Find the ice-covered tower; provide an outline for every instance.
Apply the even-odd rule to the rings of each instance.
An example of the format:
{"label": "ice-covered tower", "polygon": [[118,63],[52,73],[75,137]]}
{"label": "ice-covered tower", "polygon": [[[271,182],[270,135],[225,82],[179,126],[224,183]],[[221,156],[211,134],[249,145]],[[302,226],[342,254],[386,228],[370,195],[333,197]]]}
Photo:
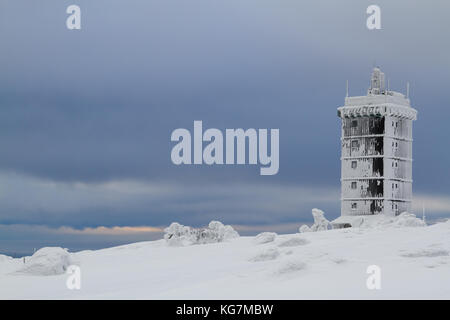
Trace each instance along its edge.
{"label": "ice-covered tower", "polygon": [[346,97],[344,106],[338,108],[338,116],[342,119],[341,156],[341,217],[337,219],[333,223],[335,227],[343,227],[351,225],[351,221],[355,221],[354,216],[362,216],[382,214],[393,216],[411,210],[412,192],[412,121],[416,119],[417,111],[411,107],[408,96],[392,91],[386,90],[384,73],[378,68],[374,68],[371,79],[371,84],[366,96]]}

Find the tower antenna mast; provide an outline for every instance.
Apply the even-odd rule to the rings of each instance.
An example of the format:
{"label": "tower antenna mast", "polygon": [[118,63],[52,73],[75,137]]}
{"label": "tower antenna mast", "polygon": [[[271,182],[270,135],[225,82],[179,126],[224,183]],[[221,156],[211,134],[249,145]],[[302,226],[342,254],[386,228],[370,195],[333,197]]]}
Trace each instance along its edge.
{"label": "tower antenna mast", "polygon": [[409,99],[409,97],[410,85],[408,81],[407,83],[406,94],[406,98]]}

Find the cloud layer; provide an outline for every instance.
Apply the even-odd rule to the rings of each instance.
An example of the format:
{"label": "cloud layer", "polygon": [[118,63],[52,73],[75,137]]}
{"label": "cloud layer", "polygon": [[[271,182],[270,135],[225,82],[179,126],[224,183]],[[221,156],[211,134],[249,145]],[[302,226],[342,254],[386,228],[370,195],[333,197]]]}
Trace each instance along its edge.
{"label": "cloud layer", "polygon": [[[63,235],[73,247],[84,248],[80,243],[82,237],[103,246],[125,241],[158,236],[159,232],[133,232],[137,226],[159,228],[173,221],[199,227],[216,218],[250,232],[271,226],[280,230],[292,230],[296,223],[309,220],[312,207],[323,208],[330,219],[339,215],[340,155],[340,124],[335,111],[343,103],[347,78],[351,95],[366,94],[372,64],[380,65],[390,80],[391,90],[404,91],[406,81],[411,82],[411,101],[419,112],[414,128],[414,209],[420,213],[424,202],[428,216],[449,215],[450,151],[440,145],[450,134],[447,120],[450,116],[448,85],[450,81],[449,3],[444,1],[431,4],[420,0],[398,1],[379,0],[377,4],[382,8],[382,31],[367,31],[365,9],[371,3],[358,0],[333,1],[255,0],[205,1],[168,1],[78,0],[82,13],[82,31],[68,31],[65,27],[67,1],[34,2],[6,0],[0,4],[0,38],[2,45],[0,60],[0,222],[4,231],[1,246],[6,249],[19,248],[21,239],[30,239],[27,245],[57,243]],[[280,172],[274,177],[260,177],[257,166],[174,166],[170,160],[170,133],[177,128],[192,129],[193,120],[202,120],[205,128],[280,128]],[[38,226],[42,227],[34,238],[27,235]]]}

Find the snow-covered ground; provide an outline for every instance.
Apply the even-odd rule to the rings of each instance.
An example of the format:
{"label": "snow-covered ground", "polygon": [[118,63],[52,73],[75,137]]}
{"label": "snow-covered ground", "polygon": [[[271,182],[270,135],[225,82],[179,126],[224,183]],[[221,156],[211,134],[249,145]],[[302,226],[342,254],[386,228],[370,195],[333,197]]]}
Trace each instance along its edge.
{"label": "snow-covered ground", "polygon": [[[23,259],[14,259],[0,255],[0,298],[5,299],[220,299],[420,299],[450,299],[450,221],[424,227],[399,226],[395,224],[381,225],[369,228],[354,228],[284,235],[264,234],[257,237],[237,237],[221,242],[181,246],[170,245],[166,240],[143,242],[95,251],[85,251],[67,254],[61,248],[45,249],[23,263]],[[81,290],[69,290],[66,286],[67,274],[62,273],[69,263],[79,265],[81,269]],[[365,284],[369,276],[366,272],[369,265],[378,265],[381,269],[381,290],[369,290]]]}

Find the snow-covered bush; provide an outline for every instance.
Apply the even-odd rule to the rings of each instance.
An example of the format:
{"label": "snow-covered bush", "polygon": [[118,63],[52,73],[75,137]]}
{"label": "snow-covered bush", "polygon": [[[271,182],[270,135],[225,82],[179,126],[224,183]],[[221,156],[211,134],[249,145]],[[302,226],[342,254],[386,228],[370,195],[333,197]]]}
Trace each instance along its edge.
{"label": "snow-covered bush", "polygon": [[314,223],[311,227],[312,232],[313,231],[324,231],[330,229],[331,229],[331,225],[329,221],[324,217],[324,212],[319,209],[315,208],[313,209],[312,210],[312,214],[314,219]]}
{"label": "snow-covered bush", "polygon": [[257,244],[262,244],[272,242],[274,241],[277,235],[276,233],[272,232],[263,232],[255,236],[255,237],[253,241]]}
{"label": "snow-covered bush", "polygon": [[31,257],[26,260],[24,266],[17,271],[20,273],[24,273],[34,275],[53,275],[64,274],[69,266],[73,263],[71,259],[70,255],[67,250],[59,247],[44,247],[35,252]]}
{"label": "snow-covered bush", "polygon": [[164,229],[165,235],[164,233],[164,238],[169,245],[178,246],[189,245],[192,241],[193,236],[194,238],[193,231],[190,227],[186,226],[184,226],[176,222],[172,222],[170,226]]}
{"label": "snow-covered bush", "polygon": [[184,246],[196,244],[200,244],[220,242],[240,236],[230,225],[224,225],[218,221],[211,221],[207,228],[192,228],[188,226],[184,226],[175,222],[171,224],[168,228],[164,229],[165,233],[164,238],[170,246]]}
{"label": "snow-covered bush", "polygon": [[[203,233],[199,234],[207,237],[203,237],[207,239],[209,238],[215,240],[211,242],[220,242],[224,240],[235,238],[239,237],[239,234],[234,230],[232,226],[228,225],[223,225],[221,222],[217,221],[211,221],[209,224],[207,229],[205,229]],[[207,241],[210,242],[212,241]]]}
{"label": "snow-covered bush", "polygon": [[299,232],[302,233],[310,232],[312,231],[309,226],[304,224],[305,225],[303,225],[299,228]]}
{"label": "snow-covered bush", "polygon": [[324,216],[324,212],[320,209],[314,208],[313,210],[312,208],[312,213],[314,220],[314,224],[310,227],[306,226],[308,225],[303,225],[299,228],[299,232],[301,233],[308,232],[325,231],[331,229],[332,227],[330,223]]}

